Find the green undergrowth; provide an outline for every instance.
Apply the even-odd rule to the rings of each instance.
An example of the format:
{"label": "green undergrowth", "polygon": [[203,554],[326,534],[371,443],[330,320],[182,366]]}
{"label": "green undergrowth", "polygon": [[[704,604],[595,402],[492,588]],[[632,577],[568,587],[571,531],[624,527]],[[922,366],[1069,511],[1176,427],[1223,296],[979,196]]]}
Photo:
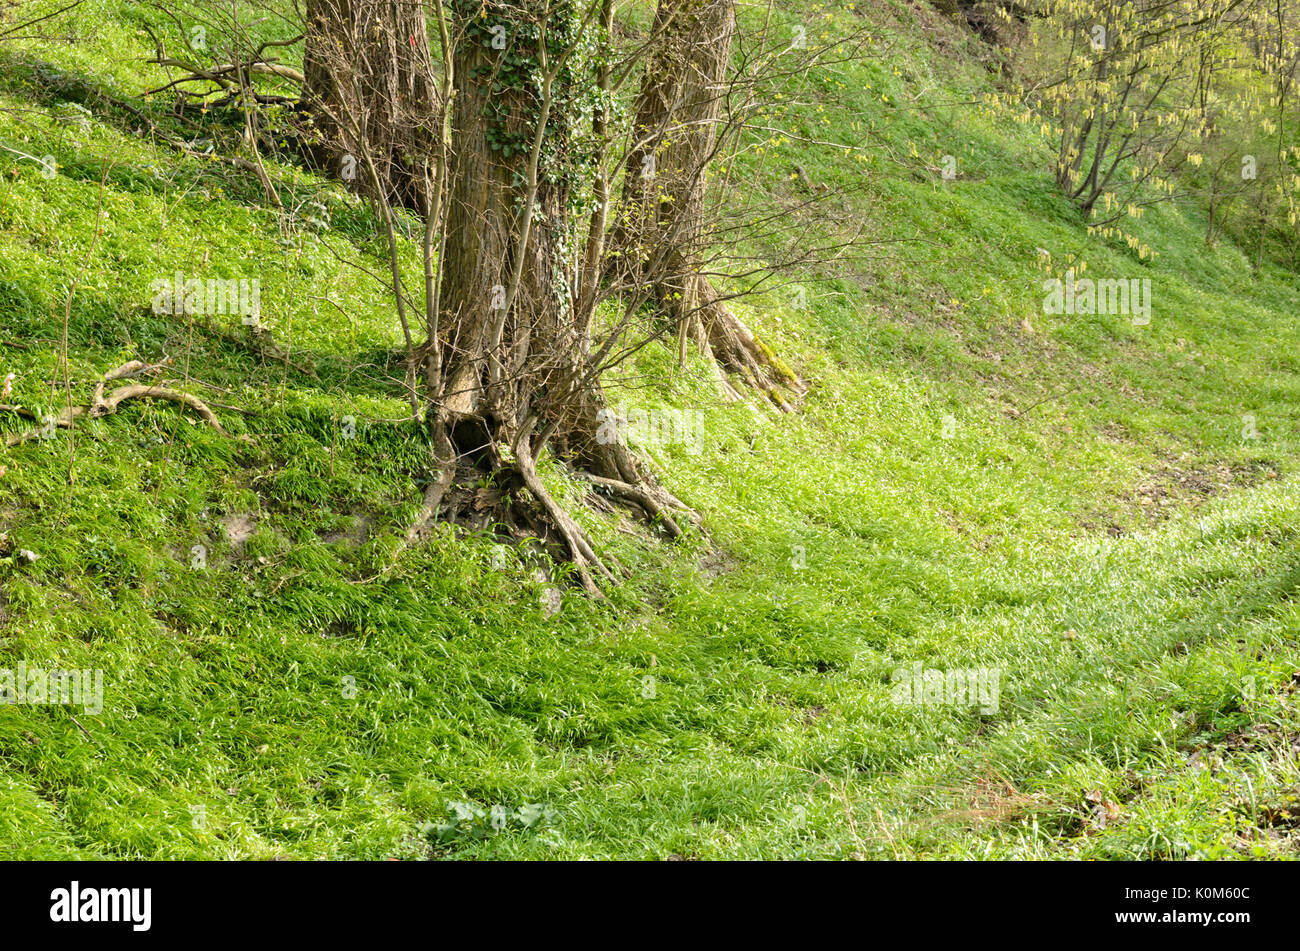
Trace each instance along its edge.
{"label": "green undergrowth", "polygon": [[[0,376],[15,373],[10,401],[41,416],[87,398],[94,379],[131,359],[168,364],[165,376],[211,404],[228,436],[168,402],[144,401],[0,453],[0,665],[103,671],[103,707],[0,705],[0,855],[12,858],[317,858],[1294,857],[1297,601],[1300,590],[1296,278],[1271,263],[1258,270],[1229,242],[1208,250],[1197,211],[1161,205],[1134,226],[1154,257],[1091,237],[1051,184],[1048,146],[1035,131],[959,105],[994,87],[970,40],[940,17],[883,4],[780,13],[833,35],[879,17],[878,53],[779,83],[770,121],[792,134],[777,142],[755,133],[735,162],[736,181],[797,206],[805,174],[879,241],[846,265],[791,272],[733,306],[811,386],[797,416],[720,401],[702,368],[653,345],[610,381],[611,400],[633,409],[699,411],[699,443],[633,443],[663,481],[702,515],[703,531],[672,545],[593,505],[553,462],[543,474],[629,577],[599,602],[560,582],[561,610],[517,551],[447,532],[399,551],[424,489],[426,448],[404,399],[400,331],[382,286],[383,250],[374,216],[352,196],[287,159],[269,160],[289,213],[277,214],[249,173],[169,147],[156,136],[198,138],[145,90],[161,82],[135,5],[99,0],[67,13],[68,44],[8,44],[0,56]],[[253,346],[238,318],[155,314],[151,282],[177,274],[259,280],[263,320],[288,362]],[[1042,280],[1082,261],[1090,274],[1152,280],[1154,318],[1044,315]],[[999,670],[997,709],[894,702],[895,670]],[[843,222],[815,206],[792,210],[800,228],[832,239]],[[955,182],[933,171],[948,153],[959,159]],[[35,424],[5,413],[6,435]]]}

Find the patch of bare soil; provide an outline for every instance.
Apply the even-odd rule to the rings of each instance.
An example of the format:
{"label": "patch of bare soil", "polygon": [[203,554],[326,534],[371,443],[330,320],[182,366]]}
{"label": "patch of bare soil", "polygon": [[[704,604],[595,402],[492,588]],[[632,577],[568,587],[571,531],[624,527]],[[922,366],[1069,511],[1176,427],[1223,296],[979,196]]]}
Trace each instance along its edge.
{"label": "patch of bare soil", "polygon": [[698,567],[708,578],[713,579],[729,573],[740,567],[741,561],[725,551],[719,549],[709,551],[699,559]]}
{"label": "patch of bare soil", "polygon": [[[1120,511],[1092,511],[1078,516],[1075,521],[1085,531],[1091,533],[1105,532],[1113,538],[1126,534],[1118,516],[1136,514],[1149,523],[1159,522],[1180,508],[1194,507],[1211,498],[1233,491],[1249,488],[1280,477],[1280,466],[1272,461],[1231,462],[1219,461],[1194,465],[1186,464],[1189,457],[1166,454],[1164,464],[1157,469],[1147,473],[1139,484],[1131,490],[1120,494],[1115,500]],[[1112,439],[1123,438],[1122,430],[1118,428],[1103,434]]]}
{"label": "patch of bare soil", "polygon": [[351,525],[345,530],[329,532],[322,535],[321,540],[327,544],[345,542],[355,547],[362,545],[368,538],[373,522],[371,517],[363,513],[354,512],[351,516]]}
{"label": "patch of bare soil", "polygon": [[1151,474],[1131,492],[1120,496],[1121,501],[1131,506],[1136,506],[1156,520],[1166,514],[1165,510],[1180,503],[1196,503],[1212,497],[1259,484],[1265,480],[1279,478],[1278,465],[1269,462],[1257,461],[1248,463],[1216,462],[1198,466],[1184,467],[1174,462]]}
{"label": "patch of bare soil", "polygon": [[245,542],[254,534],[256,524],[254,515],[246,513],[230,513],[220,518],[220,523],[232,546],[237,553],[242,550]]}

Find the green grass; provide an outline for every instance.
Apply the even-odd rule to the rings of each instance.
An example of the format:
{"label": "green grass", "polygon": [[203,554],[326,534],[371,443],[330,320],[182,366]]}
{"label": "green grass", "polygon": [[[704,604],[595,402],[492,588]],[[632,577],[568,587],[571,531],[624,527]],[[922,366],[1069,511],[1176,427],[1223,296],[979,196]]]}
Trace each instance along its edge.
{"label": "green grass", "polygon": [[[397,327],[381,286],[346,261],[382,268],[373,218],[332,184],[273,162],[286,193],[327,207],[333,228],[276,217],[249,176],[153,143],[92,89],[133,104],[169,129],[165,104],[136,98],[157,80],[135,9],[103,0],[69,15],[70,43],[5,48],[0,145],[59,161],[58,177],[0,152],[0,374],[17,373],[12,401],[43,410],[63,404],[61,350],[67,300],[68,376],[85,381],[127,360],[164,357],[245,444],[189,422],[169,403],[142,403],[0,456],[0,665],[103,669],[106,706],[97,716],[58,706],[0,706],[0,854],[10,858],[957,857],[1125,858],[1294,856],[1295,749],[1300,520],[1296,277],[1224,243],[1207,251],[1195,209],[1157,208],[1134,227],[1155,259],[1091,237],[1051,186],[1047,147],[1033,129],[958,103],[990,88],[951,25],[880,6],[881,55],[786,82],[785,129],[845,145],[874,128],[875,148],[859,154],[792,141],[738,159],[737,181],[793,202],[797,161],[885,242],[845,266],[789,276],[809,290],[804,310],[778,289],[736,305],[758,333],[815,383],[799,415],[785,419],[718,402],[697,365],[673,374],[669,354],[649,349],[610,389],[630,406],[702,408],[706,448],[642,447],[664,481],[702,514],[708,535],[676,546],[628,536],[551,466],[546,476],[632,576],[602,604],[565,589],[562,611],[548,618],[540,582],[486,539],[441,537],[395,556],[395,540],[419,507],[424,449],[415,427],[403,424]],[[317,368],[317,379],[260,358],[199,325],[150,312],[150,281],[176,272],[261,279],[263,310],[276,337]],[[1154,321],[1043,315],[1043,247],[1055,273],[1082,259],[1094,275],[1153,279]],[[1002,668],[997,712],[893,704],[891,672],[919,661],[936,668]],[[945,153],[960,158],[957,182],[928,172]],[[848,30],[863,14],[836,9],[824,29]],[[237,518],[252,534],[236,543],[226,530]]]}

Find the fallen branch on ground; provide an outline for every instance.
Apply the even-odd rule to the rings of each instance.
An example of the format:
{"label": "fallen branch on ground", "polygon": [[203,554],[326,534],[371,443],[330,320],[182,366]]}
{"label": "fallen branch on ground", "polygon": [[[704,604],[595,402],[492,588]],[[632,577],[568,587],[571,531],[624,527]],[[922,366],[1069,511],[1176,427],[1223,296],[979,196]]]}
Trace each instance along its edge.
{"label": "fallen branch on ground", "polygon": [[[105,393],[107,383],[148,372],[156,372],[162,365],[148,365],[138,361],[131,361],[105,374],[96,384],[90,404],[69,406],[57,416],[44,418],[42,427],[9,436],[5,440],[5,447],[11,447],[39,437],[51,427],[70,429],[76,419],[83,417],[94,419],[113,414],[124,401],[138,398],[157,399],[172,402],[192,410],[209,426],[224,436],[230,436],[211,409],[203,401],[189,393],[168,387],[144,383],[129,383]],[[40,419],[33,410],[20,406],[0,405],[0,411],[13,412],[31,419]],[[252,443],[251,436],[235,437],[242,442]]]}

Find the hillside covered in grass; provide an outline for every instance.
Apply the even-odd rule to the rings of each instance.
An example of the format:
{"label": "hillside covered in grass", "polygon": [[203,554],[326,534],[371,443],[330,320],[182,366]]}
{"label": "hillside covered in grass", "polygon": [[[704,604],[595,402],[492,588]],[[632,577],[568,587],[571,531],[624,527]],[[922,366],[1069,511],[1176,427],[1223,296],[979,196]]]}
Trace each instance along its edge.
{"label": "hillside covered in grass", "polygon": [[[281,209],[250,168],[220,158],[231,116],[175,108],[152,39],[190,25],[126,0],[86,0],[33,37],[0,42],[0,377],[10,377],[0,474],[0,666],[103,671],[102,710],[34,703],[0,705],[0,856],[7,858],[1294,858],[1300,736],[1300,284],[1287,263],[1228,234],[1206,245],[1206,210],[1191,202],[1157,204],[1126,226],[1136,241],[1092,233],[1051,177],[1055,143],[1035,122],[1009,121],[998,51],[932,6],[898,0],[742,9],[739,16],[822,39],[869,33],[864,51],[797,72],[772,71],[763,117],[747,126],[718,176],[719,201],[740,216],[749,201],[783,212],[785,234],[754,238],[741,250],[755,261],[860,234],[852,251],[763,279],[737,267],[732,308],[808,385],[795,413],[721,398],[698,354],[679,367],[671,341],[638,349],[605,383],[615,406],[696,413],[698,440],[632,440],[631,447],[700,521],[676,542],[646,530],[545,457],[540,475],[598,545],[627,570],[602,599],[587,596],[559,563],[544,573],[490,533],[438,527],[407,545],[427,482],[425,437],[410,414],[380,218],[353,190],[286,154],[264,157]],[[155,313],[156,282],[177,274],[235,278],[258,275],[263,336],[229,316]],[[1152,317],[1044,313],[1044,280],[1067,271],[1151,281]],[[150,379],[203,400],[221,429],[175,401],[138,399],[64,429],[47,422],[131,360],[156,369]],[[995,704],[898,703],[898,670],[997,670]],[[400,255],[419,271],[418,232],[402,218]],[[287,31],[270,15],[254,24],[269,40]]]}

